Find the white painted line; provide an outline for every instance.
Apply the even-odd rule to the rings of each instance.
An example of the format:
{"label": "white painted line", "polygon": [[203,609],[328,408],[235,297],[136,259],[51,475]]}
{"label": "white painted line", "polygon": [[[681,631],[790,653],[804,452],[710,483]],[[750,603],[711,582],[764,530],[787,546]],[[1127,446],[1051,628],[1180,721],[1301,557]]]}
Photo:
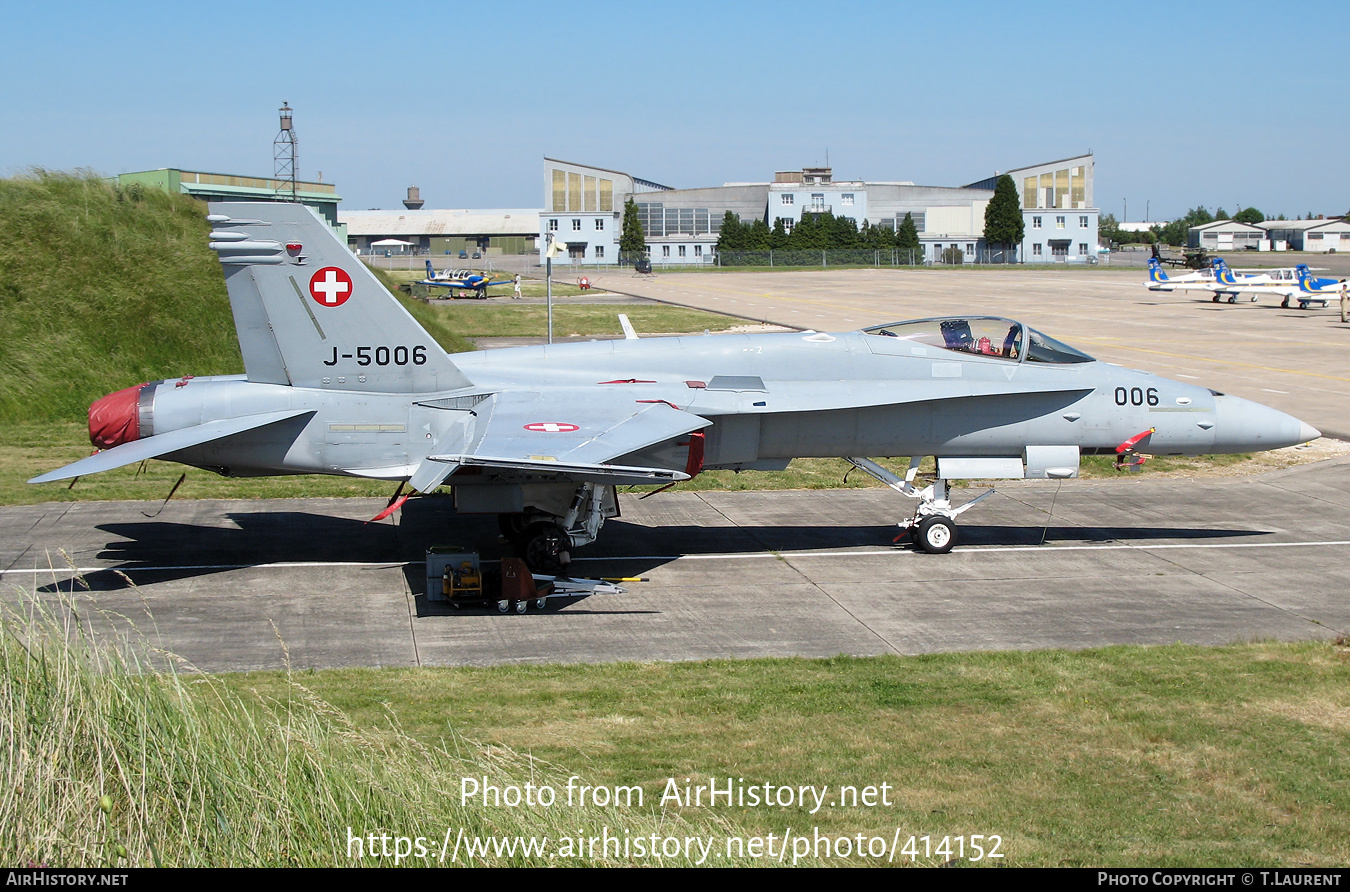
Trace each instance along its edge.
{"label": "white painted line", "polygon": [[1266,392],[1278,394],[1289,394],[1285,391],[1262,388],[1263,391]]}
{"label": "white painted line", "polygon": [[[1307,547],[1350,547],[1350,540],[1318,540],[1316,541],[1212,543],[1072,545],[968,546],[952,552],[958,555],[972,555],[1013,552],[1028,554],[1069,551],[1097,551],[1133,550],[1140,551]],[[120,567],[116,566],[96,567],[18,569],[0,571],[0,575],[52,575],[87,574],[116,571],[126,573],[253,569],[340,568],[396,569],[425,564],[421,561],[397,562],[311,562],[244,564]],[[572,563],[611,561],[733,560],[905,556],[919,554],[913,549],[879,547],[871,550],[731,553],[683,555],[615,555],[575,558]]]}

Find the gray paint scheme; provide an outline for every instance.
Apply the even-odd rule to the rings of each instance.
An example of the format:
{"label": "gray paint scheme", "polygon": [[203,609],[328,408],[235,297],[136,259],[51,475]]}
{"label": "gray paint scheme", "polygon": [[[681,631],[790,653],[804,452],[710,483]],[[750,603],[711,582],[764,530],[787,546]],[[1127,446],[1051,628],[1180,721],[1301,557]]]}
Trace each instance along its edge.
{"label": "gray paint scheme", "polygon": [[[1039,361],[1035,346],[1044,336],[1006,320],[964,316],[841,334],[804,333],[657,338],[524,347],[448,356],[311,211],[299,205],[224,203],[211,205],[212,246],[221,257],[247,374],[160,382],[141,392],[147,436],[33,479],[44,483],[158,456],[234,476],[321,473],[407,481],[426,493],[445,483],[455,488],[459,510],[506,514],[528,550],[546,527],[565,530],[563,542],[586,544],[615,511],[614,485],[678,482],[706,468],[780,468],[794,456],[936,456],[1001,477],[1016,463],[1032,476],[1076,474],[1078,452],[1109,452],[1145,432],[1139,451],[1187,454],[1254,451],[1302,443],[1318,433],[1290,416],[1248,401],[1067,353],[1040,354],[1077,361]],[[944,480],[920,493],[896,478],[886,481],[922,502],[909,526],[937,515],[955,532]],[[964,327],[965,343],[933,343],[913,334]],[[978,354],[970,326],[1008,332],[991,347]]]}

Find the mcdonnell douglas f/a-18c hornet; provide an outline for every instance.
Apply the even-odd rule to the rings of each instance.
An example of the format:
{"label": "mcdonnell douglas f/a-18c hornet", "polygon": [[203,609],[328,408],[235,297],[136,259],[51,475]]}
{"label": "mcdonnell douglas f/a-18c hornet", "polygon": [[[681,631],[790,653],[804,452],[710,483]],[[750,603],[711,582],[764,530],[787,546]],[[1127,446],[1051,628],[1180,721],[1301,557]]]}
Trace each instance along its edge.
{"label": "mcdonnell douglas f/a-18c hornet", "polygon": [[[494,513],[534,567],[547,567],[561,550],[593,542],[605,520],[617,514],[616,486],[678,483],[709,469],[783,469],[793,457],[840,456],[917,501],[917,510],[902,525],[925,552],[944,553],[956,543],[955,518],[975,502],[953,507],[947,483],[953,478],[1073,478],[1082,454],[1115,454],[1123,465],[1140,453],[1195,454],[1256,451],[1303,443],[1320,433],[1289,415],[1237,397],[1107,364],[1013,320],[959,315],[889,324],[837,335],[811,332],[633,339],[512,348],[448,356],[309,208],[279,203],[211,204],[211,246],[222,262],[246,373],[148,383],[103,397],[90,407],[90,438],[104,451],[31,480],[40,484],[158,457],[234,476],[318,473],[403,481],[422,494],[450,485],[458,513]],[[910,471],[900,478],[864,456],[910,456]],[[925,488],[914,485],[919,457],[937,457],[937,480]]]}

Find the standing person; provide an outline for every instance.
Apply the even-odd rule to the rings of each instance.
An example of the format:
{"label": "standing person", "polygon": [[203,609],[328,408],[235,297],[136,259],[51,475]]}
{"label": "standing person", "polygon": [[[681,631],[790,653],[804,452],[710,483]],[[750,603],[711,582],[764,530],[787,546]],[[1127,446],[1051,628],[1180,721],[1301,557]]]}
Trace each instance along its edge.
{"label": "standing person", "polygon": [[521,299],[522,295],[521,288],[521,276],[518,272],[513,279],[514,290],[513,299]]}

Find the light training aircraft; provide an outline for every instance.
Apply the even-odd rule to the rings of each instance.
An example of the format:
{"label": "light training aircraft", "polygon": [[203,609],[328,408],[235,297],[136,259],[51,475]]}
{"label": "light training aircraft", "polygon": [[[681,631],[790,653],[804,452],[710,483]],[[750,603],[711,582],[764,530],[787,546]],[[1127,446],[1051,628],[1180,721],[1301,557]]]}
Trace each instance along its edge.
{"label": "light training aircraft", "polygon": [[[1309,271],[1305,264],[1297,267],[1234,271],[1222,258],[1213,258],[1211,269],[1179,276],[1169,276],[1155,258],[1149,260],[1149,280],[1144,284],[1150,291],[1197,291],[1210,293],[1215,303],[1226,297],[1228,303],[1235,303],[1241,293],[1248,293],[1253,303],[1261,294],[1283,296],[1286,308],[1291,296],[1308,293],[1300,288],[1299,279]],[[1335,280],[1317,280],[1329,284]]]}
{"label": "light training aircraft", "polygon": [[[222,263],[246,373],[153,382],[102,397],[90,409],[90,438],[104,451],[31,480],[42,484],[158,457],[234,476],[316,473],[394,480],[424,494],[449,484],[458,513],[493,513],[535,570],[551,568],[563,550],[593,542],[606,520],[619,514],[616,486],[679,483],[709,469],[782,470],[795,457],[841,456],[918,503],[902,526],[925,552],[944,553],[956,544],[956,518],[982,498],[954,507],[947,483],[954,478],[1074,478],[1082,454],[1108,454],[1135,465],[1137,453],[1182,454],[1245,452],[1295,445],[1318,437],[1318,431],[1288,415],[1244,399],[1104,363],[1016,321],[979,315],[921,319],[837,334],[811,332],[634,339],[524,347],[447,355],[308,207],[277,203],[211,204],[211,245]],[[900,478],[865,456],[910,456],[910,471]],[[922,488],[915,483],[919,457],[937,456],[936,481]]]}
{"label": "light training aircraft", "polygon": [[491,281],[489,276],[480,275],[468,269],[446,270],[439,274],[434,271],[431,261],[427,259],[426,264],[427,277],[415,284],[446,288],[456,290],[474,292],[475,299],[484,299],[488,297],[487,288],[494,285],[511,284],[511,279]]}
{"label": "light training aircraft", "polygon": [[1197,282],[1212,284],[1214,280],[1213,269],[1206,269],[1190,273],[1171,276],[1164,270],[1162,264],[1157,257],[1150,257],[1148,263],[1149,280],[1143,284],[1151,291],[1164,291],[1168,292],[1176,290],[1177,286]]}
{"label": "light training aircraft", "polygon": [[1294,268],[1297,276],[1296,287],[1292,288],[1285,287],[1275,291],[1283,296],[1282,307],[1289,308],[1291,300],[1297,300],[1301,309],[1310,309],[1314,303],[1324,307],[1331,298],[1340,299],[1342,308],[1342,321],[1345,321],[1346,311],[1347,279],[1314,277],[1306,264],[1299,264]]}

